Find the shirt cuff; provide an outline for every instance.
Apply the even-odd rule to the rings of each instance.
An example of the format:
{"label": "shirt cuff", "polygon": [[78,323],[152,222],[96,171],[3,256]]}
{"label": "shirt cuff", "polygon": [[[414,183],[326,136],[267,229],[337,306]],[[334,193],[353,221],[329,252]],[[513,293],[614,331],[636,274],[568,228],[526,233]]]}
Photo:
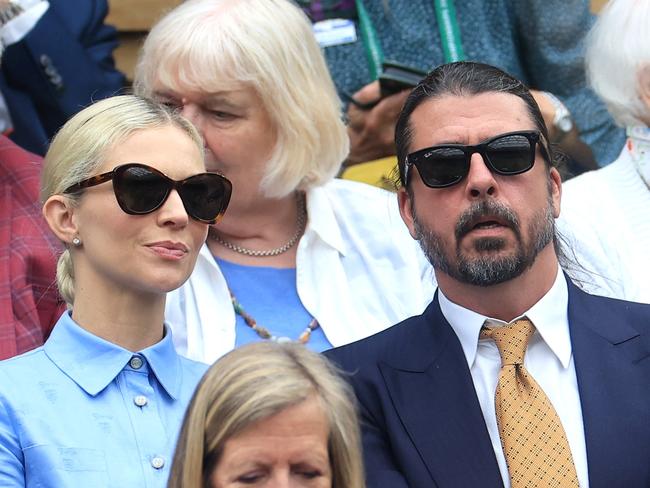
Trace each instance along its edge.
{"label": "shirt cuff", "polygon": [[0,37],[4,45],[7,46],[18,42],[30,32],[49,8],[49,2],[45,0],[14,0],[14,2],[23,8],[24,12],[19,15],[0,28]]}

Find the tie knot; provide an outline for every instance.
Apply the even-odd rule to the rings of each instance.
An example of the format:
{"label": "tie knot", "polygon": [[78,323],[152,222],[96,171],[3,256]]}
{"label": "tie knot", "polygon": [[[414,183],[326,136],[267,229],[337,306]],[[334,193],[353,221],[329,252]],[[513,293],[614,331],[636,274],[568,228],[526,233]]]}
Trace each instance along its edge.
{"label": "tie knot", "polygon": [[502,361],[502,366],[509,365],[518,365],[523,363],[525,353],[530,337],[534,334],[535,328],[531,321],[527,319],[522,319],[516,321],[509,325],[497,327],[492,327],[485,325],[481,328],[480,338],[484,339],[489,338],[494,340],[499,351]]}

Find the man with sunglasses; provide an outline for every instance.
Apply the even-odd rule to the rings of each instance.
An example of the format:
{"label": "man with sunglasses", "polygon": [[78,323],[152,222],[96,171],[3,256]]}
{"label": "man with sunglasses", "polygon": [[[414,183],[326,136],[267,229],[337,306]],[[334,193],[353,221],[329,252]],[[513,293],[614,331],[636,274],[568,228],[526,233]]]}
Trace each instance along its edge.
{"label": "man with sunglasses", "polygon": [[402,218],[434,266],[439,288],[427,311],[374,336],[326,353],[351,374],[350,379],[360,403],[368,487],[576,487],[647,486],[650,479],[650,393],[650,306],[589,295],[577,288],[560,268],[561,256],[554,223],[560,212],[561,182],[540,110],[524,84],[496,68],[483,64],[464,62],[444,65],[431,72],[410,95],[397,122],[396,139],[401,187],[398,194]]}

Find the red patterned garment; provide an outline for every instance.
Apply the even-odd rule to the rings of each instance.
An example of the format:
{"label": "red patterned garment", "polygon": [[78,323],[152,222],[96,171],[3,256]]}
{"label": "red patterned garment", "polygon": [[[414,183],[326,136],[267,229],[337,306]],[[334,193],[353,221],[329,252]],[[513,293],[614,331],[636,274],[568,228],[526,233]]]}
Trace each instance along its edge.
{"label": "red patterned garment", "polygon": [[42,217],[38,194],[42,158],[23,150],[4,136],[0,136],[0,359],[8,358],[42,345],[58,318],[65,308],[57,290],[55,280],[56,261],[60,247]]}

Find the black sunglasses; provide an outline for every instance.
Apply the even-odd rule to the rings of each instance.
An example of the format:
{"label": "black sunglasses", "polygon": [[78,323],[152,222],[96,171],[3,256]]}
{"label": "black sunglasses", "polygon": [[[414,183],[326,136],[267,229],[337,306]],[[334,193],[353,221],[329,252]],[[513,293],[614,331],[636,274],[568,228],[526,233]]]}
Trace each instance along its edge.
{"label": "black sunglasses", "polygon": [[415,165],[424,184],[431,188],[442,188],[454,185],[459,182],[469,173],[471,157],[475,153],[479,153],[490,170],[500,175],[517,175],[530,170],[534,166],[536,145],[539,144],[544,157],[549,160],[548,152],[542,143],[540,132],[535,130],[513,132],[502,134],[476,145],[447,144],[435,146],[416,151],[407,155],[405,163],[404,182],[408,184],[409,167]]}
{"label": "black sunglasses", "polygon": [[232,184],[227,178],[217,173],[200,173],[179,181],[173,180],[160,171],[146,165],[137,163],[127,163],[119,166],[108,172],[94,176],[73,185],[66,189],[63,193],[75,193],[87,188],[112,180],[114,193],[120,207],[126,214],[137,215],[147,214],[153,212],[162,206],[173,189],[178,192],[188,215],[196,220],[209,224],[213,224],[220,220],[228,205],[232,190]]}

